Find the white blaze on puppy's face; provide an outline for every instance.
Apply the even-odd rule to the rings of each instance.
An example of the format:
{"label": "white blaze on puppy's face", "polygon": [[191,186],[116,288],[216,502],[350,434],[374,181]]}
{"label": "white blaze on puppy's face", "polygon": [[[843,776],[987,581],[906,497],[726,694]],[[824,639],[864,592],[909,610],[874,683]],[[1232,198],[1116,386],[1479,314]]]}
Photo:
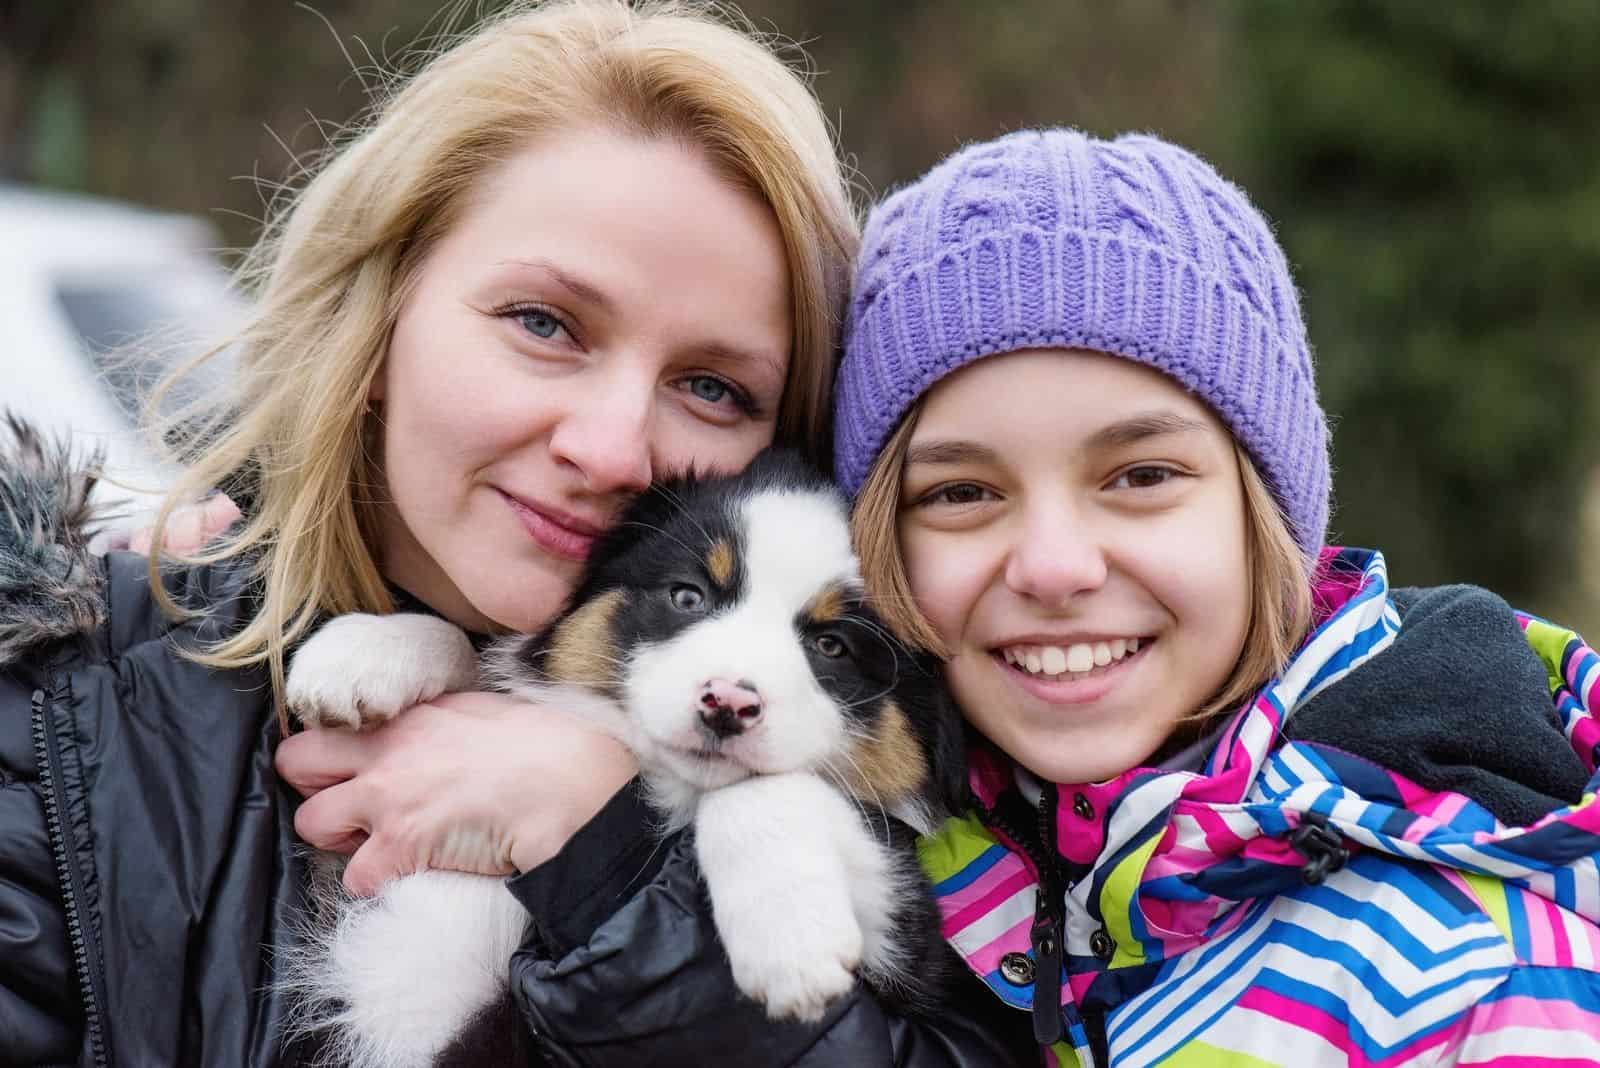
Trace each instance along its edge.
{"label": "white blaze on puppy's face", "polygon": [[[635,650],[626,685],[629,710],[660,761],[701,788],[720,786],[751,774],[766,774],[840,764],[845,747],[845,725],[838,702],[818,683],[798,625],[810,604],[831,588],[860,586],[842,504],[822,494],[767,489],[744,500],[739,510],[741,583],[735,602],[688,626],[671,639]],[[725,680],[759,696],[760,708],[735,732],[719,737],[702,719],[702,696],[711,680]]]}

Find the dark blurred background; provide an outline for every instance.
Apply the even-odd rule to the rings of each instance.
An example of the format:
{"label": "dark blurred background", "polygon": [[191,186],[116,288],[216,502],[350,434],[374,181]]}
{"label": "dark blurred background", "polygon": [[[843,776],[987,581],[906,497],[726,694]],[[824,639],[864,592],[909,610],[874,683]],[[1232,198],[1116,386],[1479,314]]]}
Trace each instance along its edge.
{"label": "dark blurred background", "polygon": [[[987,0],[748,0],[741,6],[757,25],[803,43],[817,70],[816,86],[869,193],[913,177],[957,144],[1030,124],[1072,124],[1102,134],[1145,129],[1195,147],[1245,187],[1276,222],[1303,290],[1326,405],[1335,418],[1336,540],[1385,548],[1397,582],[1481,581],[1528,609],[1600,630],[1600,174],[1600,4],[1589,0],[1418,2],[1411,0]],[[363,68],[405,66],[408,46],[448,21],[468,22],[497,3],[459,4],[443,16],[436,0],[0,0],[0,179],[109,196],[208,218],[227,247],[249,244],[268,192],[366,103]]]}

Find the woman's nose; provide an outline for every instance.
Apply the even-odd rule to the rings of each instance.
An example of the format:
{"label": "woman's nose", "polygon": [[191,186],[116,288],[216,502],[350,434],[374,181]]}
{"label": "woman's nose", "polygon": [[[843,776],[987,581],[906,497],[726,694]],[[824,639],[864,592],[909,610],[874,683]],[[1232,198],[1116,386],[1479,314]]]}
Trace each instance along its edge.
{"label": "woman's nose", "polygon": [[1106,554],[1092,527],[1067,509],[1053,509],[1049,512],[1029,516],[1027,521],[1019,526],[1017,538],[1010,551],[1005,568],[1005,580],[1008,587],[1020,595],[1038,601],[1047,606],[1061,605],[1080,595],[1100,588],[1106,581],[1108,569]]}
{"label": "woman's nose", "polygon": [[650,484],[653,474],[651,437],[655,395],[654,383],[611,378],[596,381],[595,387],[583,393],[551,434],[550,446],[554,459],[579,471],[587,491],[597,495],[638,493]]}

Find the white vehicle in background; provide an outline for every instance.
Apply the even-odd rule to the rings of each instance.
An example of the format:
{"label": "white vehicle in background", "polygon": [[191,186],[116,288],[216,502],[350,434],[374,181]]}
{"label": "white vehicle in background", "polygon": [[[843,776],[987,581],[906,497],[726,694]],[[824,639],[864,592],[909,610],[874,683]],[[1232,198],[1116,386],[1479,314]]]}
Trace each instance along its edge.
{"label": "white vehicle in background", "polygon": [[[0,184],[0,403],[45,430],[71,436],[84,455],[97,446],[105,452],[105,475],[124,486],[103,482],[96,494],[101,503],[124,502],[130,518],[152,507],[175,472],[158,460],[135,425],[144,394],[170,367],[196,353],[200,344],[223,336],[244,309],[215,255],[218,235],[200,219],[151,211],[116,202]],[[227,359],[215,360],[198,389],[228,373]],[[148,338],[156,341],[145,350],[138,344]]]}

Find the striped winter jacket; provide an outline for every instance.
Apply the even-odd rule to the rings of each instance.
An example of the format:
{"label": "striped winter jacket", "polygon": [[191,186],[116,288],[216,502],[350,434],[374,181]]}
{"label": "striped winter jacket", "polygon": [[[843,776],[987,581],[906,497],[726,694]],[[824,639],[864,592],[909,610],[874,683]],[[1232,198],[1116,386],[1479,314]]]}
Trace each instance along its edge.
{"label": "striped winter jacket", "polygon": [[[1537,692],[1548,693],[1552,767],[1568,761],[1582,786],[1545,816],[1511,826],[1459,792],[1429,788],[1339,748],[1293,738],[1292,717],[1353,672],[1374,671],[1403,628],[1380,554],[1356,550],[1329,551],[1317,627],[1286,670],[1228,723],[1199,773],[1136,769],[1105,784],[1045,787],[1034,829],[1004,817],[1007,790],[1016,813],[1015,769],[991,750],[975,750],[971,775],[977,807],[921,843],[922,858],[940,900],[945,936],[995,995],[1030,1016],[1047,1065],[1134,1066],[1511,1065],[1600,1065],[1600,821],[1595,760],[1600,734],[1600,658],[1571,633],[1518,613],[1508,641],[1531,646]],[[1493,747],[1518,741],[1497,737],[1494,708],[1465,713]]]}

